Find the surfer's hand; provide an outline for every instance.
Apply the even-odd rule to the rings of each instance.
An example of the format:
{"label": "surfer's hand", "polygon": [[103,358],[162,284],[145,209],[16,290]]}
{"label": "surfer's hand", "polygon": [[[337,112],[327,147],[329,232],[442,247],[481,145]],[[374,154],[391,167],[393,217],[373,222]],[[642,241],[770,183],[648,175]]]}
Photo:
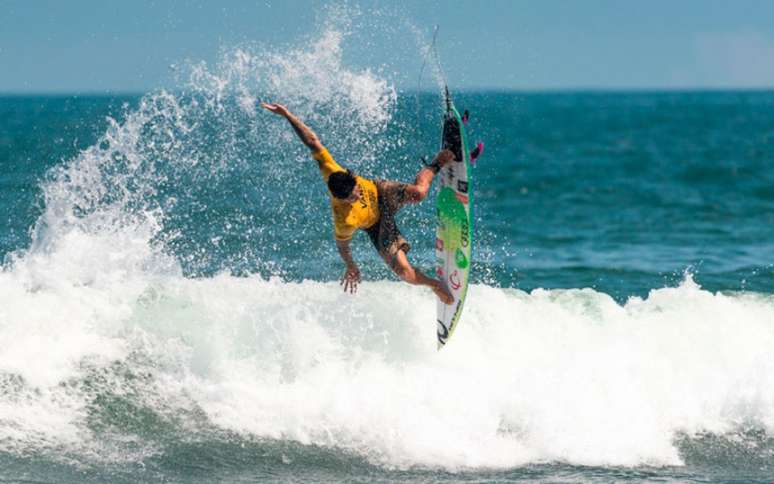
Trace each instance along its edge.
{"label": "surfer's hand", "polygon": [[434,162],[437,162],[440,167],[442,167],[448,163],[454,160],[454,155],[452,151],[448,149],[445,149],[438,152],[434,158]]}
{"label": "surfer's hand", "polygon": [[262,102],[261,107],[273,113],[286,117],[289,113],[288,109],[283,105],[276,103],[268,103]]}
{"label": "surfer's hand", "polygon": [[358,266],[353,265],[349,266],[348,265],[339,285],[343,285],[344,289],[344,293],[348,291],[353,295],[357,290],[357,286],[360,281],[361,283],[361,277],[360,272]]}

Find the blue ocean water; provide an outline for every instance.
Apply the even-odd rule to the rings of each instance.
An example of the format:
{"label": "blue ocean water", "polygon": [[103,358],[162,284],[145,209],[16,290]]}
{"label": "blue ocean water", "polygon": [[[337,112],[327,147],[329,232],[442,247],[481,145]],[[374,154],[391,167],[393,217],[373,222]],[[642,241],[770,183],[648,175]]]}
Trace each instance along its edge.
{"label": "blue ocean water", "polygon": [[[477,172],[478,282],[522,289],[592,287],[622,300],[682,280],[687,270],[707,289],[772,292],[771,264],[774,249],[767,236],[773,221],[770,161],[774,152],[771,127],[774,96],[768,92],[628,93],[539,93],[463,92],[456,102],[473,110],[472,132],[486,142],[487,155]],[[242,120],[204,119],[200,128],[215,139],[197,141],[190,149],[203,159],[233,156],[235,160],[217,160],[224,166],[156,167],[160,177],[181,177],[154,188],[153,204],[174,199],[177,206],[166,210],[162,234],[189,276],[206,276],[225,270],[242,274],[279,271],[290,280],[335,280],[338,255],[329,248],[330,231],[325,193],[312,162],[304,163],[305,155],[274,120],[257,116]],[[108,97],[8,97],[3,99],[3,211],[7,224],[0,241],[3,256],[28,248],[32,227],[44,209],[39,186],[51,170],[93,145],[108,126],[107,116],[121,120],[142,101],[139,96]],[[347,145],[330,139],[335,155],[366,176],[411,180],[420,167],[419,158],[435,152],[438,119],[415,124],[417,94],[410,92],[399,95],[384,136],[385,149],[354,160]],[[427,239],[433,225],[431,202],[410,213],[402,227],[415,240]],[[272,136],[282,136],[287,150],[262,152],[260,128],[271,124]],[[438,94],[419,94],[424,117],[439,116]],[[362,263],[382,279],[388,272],[364,249]],[[223,145],[216,144],[222,122],[234,130]],[[416,244],[426,260],[432,246]],[[258,223],[273,218],[293,223]],[[312,259],[298,255],[314,250]],[[256,233],[272,231],[265,239]]]}
{"label": "blue ocean water", "polygon": [[[125,96],[4,96],[0,102],[0,477],[9,482],[451,481],[771,480],[774,475],[774,280],[771,263],[774,254],[774,92],[454,92],[457,106],[471,111],[470,136],[487,144],[475,171],[476,222],[474,281],[460,328],[443,352],[435,352],[435,303],[430,291],[399,283],[376,257],[364,233],[354,239],[355,256],[366,279],[356,296],[343,294],[337,280],[344,271],[333,244],[327,193],[314,164],[285,122],[255,108],[257,100],[282,100],[312,126],[339,161],[365,176],[411,180],[420,167],[419,158],[437,150],[442,108],[440,90],[399,91],[387,76],[349,66],[341,59],[341,36],[332,30],[310,48],[323,58],[291,67],[275,55],[240,49],[226,52],[219,66],[192,65],[175,89]],[[430,200],[403,213],[399,226],[412,243],[411,259],[426,269],[433,265],[434,209]],[[283,51],[282,59],[310,61],[304,49]]]}

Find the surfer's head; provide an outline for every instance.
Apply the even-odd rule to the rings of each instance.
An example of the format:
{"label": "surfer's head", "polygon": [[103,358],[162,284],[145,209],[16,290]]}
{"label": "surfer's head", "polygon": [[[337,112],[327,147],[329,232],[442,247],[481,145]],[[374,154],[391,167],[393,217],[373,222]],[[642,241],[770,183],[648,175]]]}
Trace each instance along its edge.
{"label": "surfer's head", "polygon": [[355,176],[353,172],[349,170],[345,171],[335,172],[329,176],[327,184],[329,189],[334,197],[354,203],[357,199],[359,195]]}

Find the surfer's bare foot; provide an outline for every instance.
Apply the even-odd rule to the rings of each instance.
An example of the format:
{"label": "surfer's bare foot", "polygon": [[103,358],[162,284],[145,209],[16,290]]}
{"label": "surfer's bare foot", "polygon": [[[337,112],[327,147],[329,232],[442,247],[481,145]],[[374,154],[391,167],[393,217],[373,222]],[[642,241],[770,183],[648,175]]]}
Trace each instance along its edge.
{"label": "surfer's bare foot", "polygon": [[443,285],[439,283],[440,284],[432,286],[433,291],[444,304],[450,305],[455,301],[452,295]]}
{"label": "surfer's bare foot", "polygon": [[454,160],[454,155],[452,151],[448,149],[443,149],[437,153],[433,161],[438,163],[439,166],[442,167],[450,162]]}

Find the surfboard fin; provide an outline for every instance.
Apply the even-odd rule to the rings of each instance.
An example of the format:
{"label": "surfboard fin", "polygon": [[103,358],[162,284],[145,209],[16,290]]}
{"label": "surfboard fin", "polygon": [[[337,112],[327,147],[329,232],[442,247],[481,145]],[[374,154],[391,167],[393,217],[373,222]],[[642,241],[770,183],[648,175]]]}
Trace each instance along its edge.
{"label": "surfboard fin", "polygon": [[475,166],[475,163],[479,156],[483,153],[484,147],[484,146],[483,142],[479,141],[478,141],[476,146],[470,153],[470,159],[471,165]]}

